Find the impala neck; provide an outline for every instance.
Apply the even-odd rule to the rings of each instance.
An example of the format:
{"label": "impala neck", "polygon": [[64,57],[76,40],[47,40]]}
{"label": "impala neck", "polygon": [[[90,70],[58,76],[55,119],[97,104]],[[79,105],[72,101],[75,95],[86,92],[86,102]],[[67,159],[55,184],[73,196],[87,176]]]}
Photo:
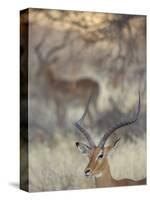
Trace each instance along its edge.
{"label": "impala neck", "polygon": [[49,67],[48,69],[46,68],[45,72],[47,77],[47,81],[48,80],[50,84],[55,81],[55,77],[53,72]]}
{"label": "impala neck", "polygon": [[106,187],[113,186],[115,181],[113,178],[112,178],[110,169],[108,161],[106,160],[105,166],[103,170],[102,174],[98,175],[100,176],[95,177],[96,188],[97,187]]}

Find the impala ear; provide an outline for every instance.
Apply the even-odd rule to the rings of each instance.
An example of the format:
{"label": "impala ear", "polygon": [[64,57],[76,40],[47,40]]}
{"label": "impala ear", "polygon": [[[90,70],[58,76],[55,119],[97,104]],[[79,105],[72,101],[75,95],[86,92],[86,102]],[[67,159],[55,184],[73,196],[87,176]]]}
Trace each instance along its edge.
{"label": "impala ear", "polygon": [[117,148],[118,144],[118,143],[120,140],[120,138],[118,138],[114,143],[112,148],[115,149]]}
{"label": "impala ear", "polygon": [[109,153],[109,155],[113,153],[116,149],[118,145],[118,143],[120,140],[120,138],[116,140],[113,145],[105,147],[105,155],[108,155]]}
{"label": "impala ear", "polygon": [[79,150],[81,154],[86,155],[88,155],[91,149],[88,145],[78,142],[76,142],[76,145]]}

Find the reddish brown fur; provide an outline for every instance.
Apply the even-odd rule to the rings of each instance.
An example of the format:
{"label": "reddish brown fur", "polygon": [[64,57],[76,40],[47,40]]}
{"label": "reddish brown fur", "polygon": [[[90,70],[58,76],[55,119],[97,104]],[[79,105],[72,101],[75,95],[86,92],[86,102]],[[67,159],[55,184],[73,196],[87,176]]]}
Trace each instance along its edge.
{"label": "reddish brown fur", "polygon": [[[74,80],[67,80],[61,79],[55,76],[54,72],[47,66],[44,73],[47,81],[47,93],[48,97],[52,98],[56,104],[58,116],[58,121],[62,121],[63,118],[64,120],[65,106],[66,105],[68,105],[68,101],[70,103],[75,100],[75,101],[79,102],[79,105],[85,105],[88,97],[92,90],[93,91],[94,91],[96,96],[100,95],[99,94],[99,85],[96,81],[89,78],[85,78]],[[94,113],[96,113],[98,109],[97,101],[96,100],[92,107],[94,111]],[[89,117],[91,121],[93,117],[92,116],[91,110],[89,110]]]}
{"label": "reddish brown fur", "polygon": [[[100,160],[98,158],[96,161],[96,159],[98,155],[101,150],[99,147],[92,148],[90,152],[89,153],[89,160],[90,160],[85,170],[86,171],[87,169],[91,169],[92,174],[91,175],[96,177],[95,178],[96,187],[100,187],[119,186],[136,185],[139,185],[146,184],[146,179],[139,180],[137,181],[129,179],[127,179],[115,180],[111,175],[111,173],[108,161],[107,156],[109,152],[112,148],[110,145],[109,147],[105,147],[104,152],[104,158]],[[102,175],[101,177],[97,177],[94,175],[100,174],[98,173],[102,173]]]}

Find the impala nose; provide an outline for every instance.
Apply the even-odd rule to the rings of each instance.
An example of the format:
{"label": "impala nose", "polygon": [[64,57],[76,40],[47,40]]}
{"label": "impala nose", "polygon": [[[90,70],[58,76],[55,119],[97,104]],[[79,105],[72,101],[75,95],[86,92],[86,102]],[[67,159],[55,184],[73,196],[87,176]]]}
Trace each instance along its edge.
{"label": "impala nose", "polygon": [[91,174],[91,169],[89,168],[84,171],[85,175],[86,176],[90,176]]}

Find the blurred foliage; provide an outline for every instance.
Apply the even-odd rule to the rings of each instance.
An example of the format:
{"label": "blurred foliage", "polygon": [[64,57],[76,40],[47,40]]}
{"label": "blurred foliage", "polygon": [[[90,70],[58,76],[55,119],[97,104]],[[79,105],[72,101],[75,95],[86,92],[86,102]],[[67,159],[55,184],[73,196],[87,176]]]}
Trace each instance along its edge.
{"label": "blurred foliage", "polygon": [[[127,119],[134,115],[138,99],[138,92],[140,89],[141,97],[141,111],[139,119],[137,123],[131,126],[122,129],[116,132],[115,137],[120,136],[123,138],[122,147],[120,144],[120,153],[117,157],[119,163],[116,173],[116,177],[129,176],[136,178],[144,175],[145,171],[145,151],[144,147],[145,143],[146,125],[146,17],[141,15],[130,15],[75,11],[66,11],[34,9],[29,9],[29,16],[22,15],[21,22],[21,73],[22,77],[21,82],[21,91],[22,101],[23,103],[27,92],[29,96],[28,101],[29,133],[28,138],[30,150],[29,154],[30,168],[30,178],[31,190],[35,191],[83,188],[89,188],[94,187],[92,180],[88,181],[78,173],[83,171],[84,164],[86,161],[76,155],[76,150],[74,146],[74,138],[81,140],[82,136],[73,129],[73,124],[81,116],[90,93],[94,90],[96,98],[90,106],[89,112],[86,121],[86,127],[91,130],[94,138],[99,140],[105,130],[114,123],[121,119]],[[137,147],[140,155],[140,166],[132,165],[136,157]],[[127,156],[129,149],[133,152],[130,162],[130,166],[124,167],[126,162]],[[28,51],[26,50],[27,40],[24,34],[29,24],[28,43]],[[26,104],[22,103],[22,111],[26,109]],[[23,124],[26,124],[27,117],[23,117]],[[129,172],[124,173],[119,171],[125,169]],[[26,131],[22,131],[21,135],[26,135]],[[112,159],[111,164],[116,167]],[[69,160],[64,162],[65,157]],[[128,148],[124,147],[126,143]]]}

